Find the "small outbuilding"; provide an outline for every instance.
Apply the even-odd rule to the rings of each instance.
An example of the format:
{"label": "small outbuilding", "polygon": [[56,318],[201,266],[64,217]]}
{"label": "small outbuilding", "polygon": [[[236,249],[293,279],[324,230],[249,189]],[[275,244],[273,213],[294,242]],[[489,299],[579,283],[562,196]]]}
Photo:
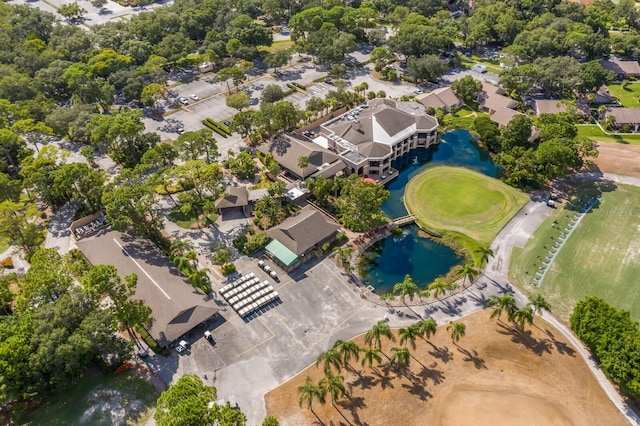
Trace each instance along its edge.
{"label": "small outbuilding", "polygon": [[235,212],[238,213],[242,212],[245,216],[248,214],[247,209],[249,205],[249,194],[247,186],[229,186],[226,190],[224,195],[217,200],[216,199],[215,205],[223,219],[225,215],[231,214]]}
{"label": "small outbuilding", "polygon": [[266,247],[267,255],[284,269],[289,271],[300,265],[325,243],[333,240],[341,226],[329,220],[320,212],[311,206],[307,206],[280,224],[266,231],[267,235],[272,238],[272,242]]}

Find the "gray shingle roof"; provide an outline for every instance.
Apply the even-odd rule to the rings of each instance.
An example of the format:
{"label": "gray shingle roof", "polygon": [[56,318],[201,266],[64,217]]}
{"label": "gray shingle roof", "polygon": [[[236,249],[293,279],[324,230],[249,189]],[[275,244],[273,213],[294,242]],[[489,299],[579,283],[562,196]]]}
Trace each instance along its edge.
{"label": "gray shingle roof", "polygon": [[[271,144],[261,145],[258,149],[265,154],[269,153],[273,155],[275,160],[281,165],[303,179],[312,175],[324,164],[332,164],[337,161],[341,161],[338,155],[320,146],[304,135],[295,132],[281,135],[274,140]],[[306,156],[309,160],[309,164],[305,169],[298,167],[298,161],[301,156]]]}
{"label": "gray shingle roof", "polygon": [[297,213],[287,219],[282,223],[266,231],[267,235],[273,239],[277,240],[294,253],[299,256],[307,251],[321,241],[329,237],[338,230],[340,226],[327,220],[323,214],[310,206],[306,206]]}
{"label": "gray shingle roof", "polygon": [[222,208],[243,207],[248,205],[248,195],[247,186],[232,187],[227,188],[225,195],[217,200],[216,199],[215,206],[217,208]]}

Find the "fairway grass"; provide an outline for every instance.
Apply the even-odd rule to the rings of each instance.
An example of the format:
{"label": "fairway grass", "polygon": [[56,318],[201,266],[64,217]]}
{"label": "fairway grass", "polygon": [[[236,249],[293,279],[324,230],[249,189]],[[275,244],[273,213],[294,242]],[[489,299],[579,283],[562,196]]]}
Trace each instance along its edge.
{"label": "fairway grass", "polygon": [[583,137],[596,142],[606,142],[626,144],[640,145],[640,134],[605,134],[597,125],[593,124],[591,125],[577,125],[578,137]]}
{"label": "fairway grass", "polygon": [[443,166],[428,169],[413,178],[406,186],[404,202],[409,212],[414,215],[419,223],[428,229],[443,235],[447,239],[452,239],[471,253],[480,245],[489,246],[502,227],[529,201],[527,195],[495,179],[469,169]]}
{"label": "fairway grass", "polygon": [[[532,294],[540,293],[549,301],[555,314],[567,322],[575,304],[586,295],[595,295],[604,299],[617,308],[630,310],[633,320],[640,321],[640,293],[637,289],[637,278],[640,273],[640,188],[621,185],[617,185],[613,191],[602,193],[601,203],[584,216],[556,257],[539,288],[532,287],[530,278],[535,271],[535,265],[539,263],[538,256],[544,256],[550,244],[558,234],[557,225],[562,228],[575,211],[563,206],[554,211],[537,230],[524,248],[514,248],[511,259],[509,275],[524,290]],[[587,198],[586,190],[594,191],[585,184],[582,189],[582,200]],[[555,220],[556,228],[551,227]]]}

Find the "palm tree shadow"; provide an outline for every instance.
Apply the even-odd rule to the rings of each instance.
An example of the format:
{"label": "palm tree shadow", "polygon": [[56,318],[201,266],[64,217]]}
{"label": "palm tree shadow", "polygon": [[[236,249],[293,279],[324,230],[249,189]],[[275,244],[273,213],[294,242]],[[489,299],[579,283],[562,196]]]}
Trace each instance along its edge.
{"label": "palm tree shadow", "polygon": [[372,376],[366,375],[360,375],[356,380],[352,382],[352,386],[357,387],[361,389],[370,389],[376,386],[379,382],[379,380]]}
{"label": "palm tree shadow", "polygon": [[376,372],[379,378],[379,383],[381,387],[384,391],[387,387],[392,388],[394,387],[392,382],[392,378],[388,375],[390,367],[386,365],[382,367],[384,375],[379,373],[380,372]]}
{"label": "palm tree shadow", "polygon": [[412,384],[411,385],[407,384],[402,384],[402,387],[408,390],[410,394],[418,396],[421,401],[425,401],[429,398],[433,398],[433,395],[426,390],[425,383],[421,380],[415,380],[411,380]]}
{"label": "palm tree shadow", "polygon": [[575,353],[576,351],[567,344],[563,342],[560,342],[552,338],[553,345],[554,345],[556,349],[560,354],[564,354],[568,355],[572,357],[575,357]]}
{"label": "palm tree shadow", "polygon": [[339,404],[342,408],[349,411],[353,419],[353,423],[357,425],[361,425],[366,424],[361,421],[357,412],[357,411],[367,407],[367,406],[363,397],[350,397],[349,395],[348,401],[341,401]]}
{"label": "palm tree shadow", "polygon": [[453,354],[449,349],[449,348],[445,346],[441,347],[435,346],[437,345],[432,344],[433,348],[433,350],[428,352],[429,354],[445,363],[447,363],[451,360],[453,359]]}
{"label": "palm tree shadow", "polygon": [[547,339],[537,339],[531,335],[531,331],[521,331],[515,327],[510,326],[503,323],[497,323],[503,329],[497,331],[501,334],[511,336],[511,341],[515,343],[520,344],[531,350],[536,356],[541,356],[545,353],[551,353],[552,343]]}
{"label": "palm tree shadow", "polygon": [[477,350],[470,351],[461,347],[457,347],[459,352],[465,355],[465,358],[463,358],[463,361],[468,362],[473,362],[475,368],[478,369],[488,369],[488,368],[484,359],[478,356]]}
{"label": "palm tree shadow", "polygon": [[[442,371],[433,368],[429,368],[424,365],[421,371],[416,375],[423,380],[431,379],[434,385],[440,384],[444,381],[445,377]],[[434,363],[433,366],[437,365],[437,363]]]}

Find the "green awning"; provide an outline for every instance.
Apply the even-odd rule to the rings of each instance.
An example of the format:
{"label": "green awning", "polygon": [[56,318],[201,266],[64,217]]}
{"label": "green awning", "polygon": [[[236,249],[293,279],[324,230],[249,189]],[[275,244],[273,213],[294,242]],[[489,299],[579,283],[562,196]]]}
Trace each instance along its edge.
{"label": "green awning", "polygon": [[284,265],[288,267],[295,263],[298,259],[298,256],[277,240],[274,240],[266,246],[266,250],[274,256]]}

